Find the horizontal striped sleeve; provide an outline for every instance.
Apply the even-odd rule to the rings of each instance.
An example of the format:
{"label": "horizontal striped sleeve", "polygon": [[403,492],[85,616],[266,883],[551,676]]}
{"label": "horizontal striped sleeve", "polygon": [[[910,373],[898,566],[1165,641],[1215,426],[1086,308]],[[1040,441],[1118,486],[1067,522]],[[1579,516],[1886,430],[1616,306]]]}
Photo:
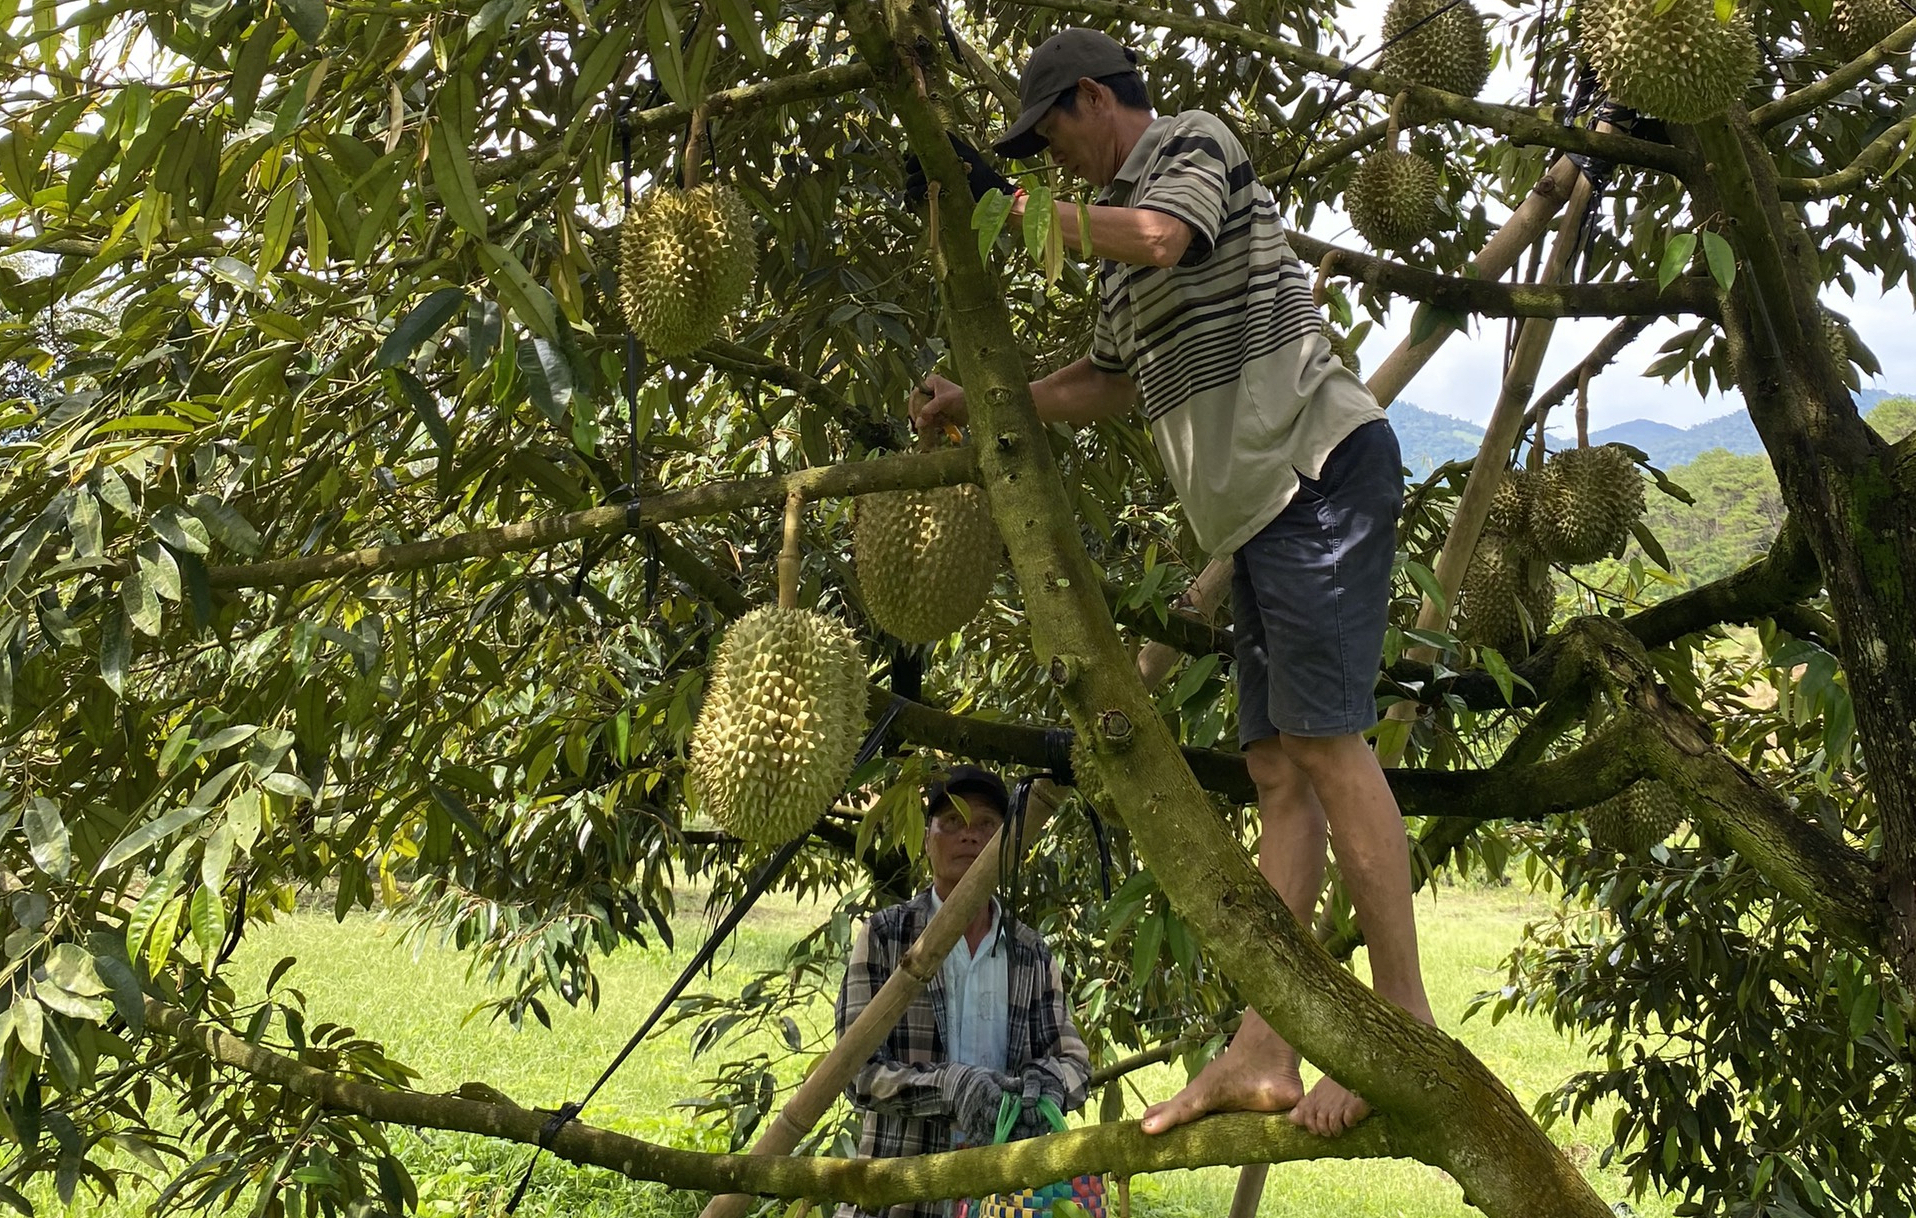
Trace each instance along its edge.
{"label": "horizontal striped sleeve", "polygon": [[1131,206],[1173,216],[1192,228],[1192,241],[1180,265],[1197,266],[1212,254],[1229,214],[1236,181],[1247,184],[1252,175],[1249,159],[1240,144],[1220,120],[1199,110],[1179,114],[1160,142],[1153,165],[1131,200]]}
{"label": "horizontal striped sleeve", "polygon": [[1113,298],[1122,292],[1124,268],[1113,260],[1103,260],[1098,288],[1101,298],[1089,358],[1092,365],[1100,371],[1110,374],[1126,374],[1129,368],[1121,354],[1113,322],[1114,311]]}

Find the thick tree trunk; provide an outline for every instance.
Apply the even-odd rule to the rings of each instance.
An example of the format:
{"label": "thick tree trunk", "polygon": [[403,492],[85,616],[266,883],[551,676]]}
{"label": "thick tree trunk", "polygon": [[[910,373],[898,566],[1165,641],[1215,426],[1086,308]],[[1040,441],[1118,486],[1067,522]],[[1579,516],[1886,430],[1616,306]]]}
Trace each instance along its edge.
{"label": "thick tree trunk", "polygon": [[1210,953],[1276,1029],[1387,1113],[1409,1152],[1450,1172],[1476,1204],[1492,1215],[1607,1215],[1604,1205],[1497,1078],[1460,1044],[1382,1001],[1335,964],[1286,911],[1239,844],[1224,831],[1147,696],[1117,636],[1085,552],[1043,428],[1034,414],[1000,287],[978,258],[961,166],[947,143],[940,115],[942,73],[931,60],[938,44],[936,15],[923,1],[890,0],[883,10],[893,29],[878,28],[867,9],[847,7],[845,15],[882,84],[888,87],[915,151],[946,191],[939,232],[952,344],[971,410],[972,435],[992,512],[1008,547],[1033,628],[1033,642],[1080,730],[1089,734],[1099,760],[1120,765],[1127,781],[1113,784],[1115,799],[1142,855]]}
{"label": "thick tree trunk", "polygon": [[1699,180],[1697,215],[1721,214],[1739,258],[1733,289],[1724,294],[1724,326],[1741,389],[1754,424],[1774,464],[1785,501],[1819,562],[1840,634],[1840,650],[1868,768],[1868,781],[1882,822],[1883,868],[1889,924],[1884,939],[1894,967],[1905,982],[1916,985],[1916,499],[1898,486],[1896,452],[1864,424],[1824,342],[1817,298],[1819,256],[1780,202],[1774,165],[1743,113],[1695,127],[1692,138],[1708,162],[1708,176]]}

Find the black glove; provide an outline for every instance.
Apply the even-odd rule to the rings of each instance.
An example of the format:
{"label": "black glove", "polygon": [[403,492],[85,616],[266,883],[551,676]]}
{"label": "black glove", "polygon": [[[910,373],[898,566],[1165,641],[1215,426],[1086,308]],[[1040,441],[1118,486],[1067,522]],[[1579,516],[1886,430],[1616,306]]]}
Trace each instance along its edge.
{"label": "black glove", "polygon": [[[974,199],[982,199],[990,190],[999,190],[1009,194],[1016,190],[1014,183],[991,166],[976,149],[954,134],[947,134],[955,152],[968,167],[968,183]],[[915,206],[923,203],[927,197],[928,185],[920,160],[915,154],[907,154],[904,160],[906,171],[906,197],[908,204]]]}
{"label": "black glove", "polygon": [[1021,1083],[1008,1075],[970,1064],[950,1062],[939,1069],[938,1088],[948,1107],[954,1129],[960,1131],[970,1145],[989,1144],[993,1139],[1002,1098],[1007,1090],[1018,1093]]}

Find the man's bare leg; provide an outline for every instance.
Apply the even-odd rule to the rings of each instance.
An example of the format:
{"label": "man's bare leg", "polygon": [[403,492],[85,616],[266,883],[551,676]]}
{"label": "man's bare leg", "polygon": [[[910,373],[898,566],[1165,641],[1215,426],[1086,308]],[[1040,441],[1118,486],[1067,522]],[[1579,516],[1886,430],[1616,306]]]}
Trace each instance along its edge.
{"label": "man's bare leg", "polygon": [[[1329,738],[1282,737],[1284,752],[1306,776],[1324,810],[1341,875],[1369,948],[1373,985],[1378,994],[1427,1024],[1435,1024],[1421,976],[1406,838],[1400,810],[1373,751],[1360,734]],[[1321,1135],[1332,1136],[1346,1131],[1370,1112],[1366,1101],[1327,1075],[1291,1111],[1292,1122]]]}
{"label": "man's bare leg", "polygon": [[[1257,787],[1261,821],[1259,868],[1296,918],[1308,928],[1324,883],[1327,833],[1325,812],[1303,771],[1287,756],[1276,737],[1253,742],[1245,751],[1249,773]],[[1281,1112],[1294,1107],[1303,1097],[1297,1053],[1253,1010],[1247,1009],[1230,1045],[1173,1098],[1147,1108],[1141,1124],[1146,1133],[1155,1134],[1215,1111]]]}

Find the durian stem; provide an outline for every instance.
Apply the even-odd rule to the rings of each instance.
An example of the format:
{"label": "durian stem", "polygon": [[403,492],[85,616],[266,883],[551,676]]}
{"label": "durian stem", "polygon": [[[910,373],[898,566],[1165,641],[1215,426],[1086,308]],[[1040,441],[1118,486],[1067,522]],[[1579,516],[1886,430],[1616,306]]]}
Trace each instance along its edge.
{"label": "durian stem", "polygon": [[783,528],[783,545],[778,561],[779,606],[789,610],[797,607],[797,595],[801,562],[800,537],[802,530],[804,499],[802,493],[794,491],[786,499]]}
{"label": "durian stem", "polygon": [[695,107],[690,117],[687,140],[684,149],[681,173],[681,187],[689,192],[700,184],[700,161],[705,140],[706,116],[706,107],[702,104]]}
{"label": "durian stem", "polygon": [[1409,96],[1407,92],[1400,92],[1393,99],[1390,106],[1388,124],[1386,129],[1385,146],[1393,151],[1398,149],[1404,111],[1407,105]]}
{"label": "durian stem", "polygon": [[[1579,377],[1577,402],[1575,414],[1576,424],[1577,444],[1579,448],[1589,448],[1589,400],[1588,393],[1591,374],[1589,367],[1585,367]],[[1539,428],[1541,433],[1542,420],[1540,415]]]}

